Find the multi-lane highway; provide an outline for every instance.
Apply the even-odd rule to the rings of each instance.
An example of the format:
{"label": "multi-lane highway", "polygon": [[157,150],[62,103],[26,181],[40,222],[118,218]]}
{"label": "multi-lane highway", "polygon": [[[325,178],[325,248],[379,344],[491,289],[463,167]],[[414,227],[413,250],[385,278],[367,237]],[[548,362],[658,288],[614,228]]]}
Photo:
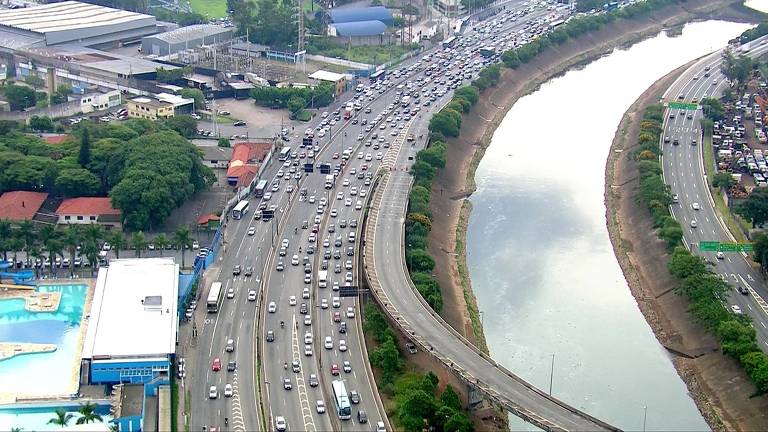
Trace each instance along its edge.
{"label": "multi-lane highway", "polygon": [[[754,320],[758,337],[764,350],[768,350],[768,306],[763,299],[768,299],[768,292],[760,274],[751,267],[744,255],[737,253],[725,253],[719,256],[714,252],[701,252],[697,245],[702,241],[714,241],[729,242],[734,240],[715,210],[707,183],[703,162],[702,132],[700,126],[703,115],[702,110],[667,109],[662,140],[662,165],[665,182],[670,185],[672,193],[678,196],[678,202],[671,205],[672,216],[681,224],[684,231],[684,240],[693,252],[704,257],[715,266],[715,271],[732,286],[732,290],[726,298],[729,309],[735,305]],[[718,51],[697,62],[682,74],[664,95],[667,101],[694,102],[706,97],[718,97],[729,83],[720,70],[722,51]],[[751,43],[754,47],[748,55],[755,56],[768,51],[768,46],[761,43],[762,39]],[[747,288],[748,295],[744,295],[739,292],[738,287]]]}

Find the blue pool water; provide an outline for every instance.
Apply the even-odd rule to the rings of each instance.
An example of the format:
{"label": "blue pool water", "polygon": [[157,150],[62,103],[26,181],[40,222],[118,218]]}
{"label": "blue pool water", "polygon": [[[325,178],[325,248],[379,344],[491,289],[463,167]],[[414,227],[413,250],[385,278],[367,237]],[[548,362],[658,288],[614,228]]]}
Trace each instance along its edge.
{"label": "blue pool water", "polygon": [[[60,431],[62,427],[51,424],[47,424],[49,420],[55,417],[55,412],[57,408],[62,408],[74,415],[72,419],[68,422],[68,427],[76,426],[76,421],[81,416],[77,413],[78,405],[69,405],[71,406],[24,408],[0,408],[0,431],[8,431],[12,428],[20,428],[24,431]],[[81,426],[82,430],[105,430],[108,426],[108,421],[113,418],[109,415],[109,405],[97,405],[96,412],[103,417],[103,423],[91,423],[87,426]]]}
{"label": "blue pool water", "polygon": [[24,310],[24,300],[0,300],[0,342],[34,343],[53,344],[57,345],[57,351],[50,353],[42,353],[17,356],[0,362],[0,392],[21,395],[69,395],[77,390],[71,386],[73,373],[79,365],[80,353],[77,344],[80,332],[80,324],[87,292],[87,285],[50,285],[38,287],[38,292],[61,292],[62,296],[59,309],[51,313],[35,313]]}

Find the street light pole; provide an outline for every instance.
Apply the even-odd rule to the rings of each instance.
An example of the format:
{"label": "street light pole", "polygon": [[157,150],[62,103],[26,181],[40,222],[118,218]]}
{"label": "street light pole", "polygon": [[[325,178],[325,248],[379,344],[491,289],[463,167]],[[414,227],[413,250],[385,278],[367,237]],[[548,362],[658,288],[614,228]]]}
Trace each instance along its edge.
{"label": "street light pole", "polygon": [[549,393],[550,397],[552,394],[552,389],[553,379],[554,367],[555,355],[554,353],[552,354],[551,371],[550,378]]}

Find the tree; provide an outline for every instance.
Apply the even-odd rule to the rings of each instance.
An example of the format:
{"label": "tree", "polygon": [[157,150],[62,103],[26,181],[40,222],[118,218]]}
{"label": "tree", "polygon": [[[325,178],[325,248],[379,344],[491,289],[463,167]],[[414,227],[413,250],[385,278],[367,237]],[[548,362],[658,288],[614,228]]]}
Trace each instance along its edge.
{"label": "tree", "polygon": [[160,255],[162,256],[165,247],[170,244],[169,240],[168,239],[164,233],[160,233],[155,237],[153,241],[156,248],[160,250]]}
{"label": "tree", "polygon": [[467,416],[467,415],[461,412],[457,412],[449,418],[444,425],[443,430],[445,432],[474,432],[474,426],[471,420]]}
{"label": "tree", "polygon": [[30,252],[32,247],[34,246],[37,235],[33,224],[31,220],[25,219],[19,224],[19,228],[17,234],[22,239],[24,246],[24,250],[27,256],[27,268],[30,264]]}
{"label": "tree", "polygon": [[29,75],[25,77],[24,78],[24,82],[31,86],[36,90],[40,88],[45,86],[45,80],[36,75]]}
{"label": "tree", "polygon": [[138,231],[133,234],[131,238],[131,244],[135,251],[135,256],[141,258],[141,251],[145,249],[147,245],[147,242],[144,235],[142,231]]}
{"label": "tree", "polygon": [[292,113],[297,114],[307,105],[306,101],[302,98],[298,96],[294,96],[288,100],[287,105],[288,110]]}
{"label": "tree", "polygon": [[475,105],[479,100],[479,92],[477,88],[472,86],[464,86],[455,90],[454,95],[455,98],[462,98],[468,101],[471,105]]}
{"label": "tree", "polygon": [[56,275],[56,270],[55,261],[57,256],[61,255],[62,245],[60,234],[56,229],[54,225],[44,225],[40,231],[40,236],[41,242],[48,254],[50,265],[50,271],[52,275]]}
{"label": "tree", "polygon": [[11,245],[11,241],[14,236],[10,221],[6,220],[0,220],[0,247],[3,253],[3,260],[7,261],[8,258],[7,253]]}
{"label": "tree", "polygon": [[408,257],[407,257],[410,265],[409,267],[411,271],[418,272],[430,272],[434,269],[435,263],[434,259],[424,250],[420,249],[416,249],[411,251]]}
{"label": "tree", "polygon": [[768,189],[764,188],[755,188],[745,201],[738,203],[735,207],[735,212],[746,218],[747,220],[751,221],[753,228],[755,227],[762,226],[768,219]]}
{"label": "tree", "polygon": [[188,139],[192,138],[196,135],[197,131],[197,120],[196,120],[190,116],[180,115],[182,116],[177,116],[171,117],[165,120],[164,124],[169,128],[177,132],[182,136]]}
{"label": "tree", "polygon": [[70,258],[70,276],[74,276],[74,264],[77,247],[81,241],[81,237],[80,226],[76,224],[69,224],[64,233],[63,240],[63,244],[68,250]]}
{"label": "tree", "polygon": [[190,229],[186,226],[182,225],[177,228],[173,235],[172,243],[181,250],[182,260],[182,268],[186,267],[185,266],[185,250],[191,248],[192,243],[192,239]]}
{"label": "tree", "polygon": [[670,260],[667,265],[669,273],[681,280],[693,275],[700,275],[705,274],[708,270],[703,260],[698,256],[692,254],[686,249],[682,247],[677,247],[674,251]]}
{"label": "tree", "polygon": [[109,242],[112,249],[115,253],[117,258],[120,259],[120,250],[124,247],[126,243],[124,235],[122,231],[117,230],[112,232],[111,236],[109,238]]}
{"label": "tree", "polygon": [[87,127],[83,128],[80,145],[78,156],[78,162],[81,167],[87,168],[91,160],[91,152],[90,137],[89,132]]}
{"label": "tree", "polygon": [[417,389],[410,392],[403,398],[398,408],[398,415],[401,419],[410,417],[429,420],[433,418],[437,409],[437,405],[433,396],[421,389]]}
{"label": "tree", "polygon": [[194,100],[194,111],[200,110],[205,108],[205,99],[204,95],[202,91],[198,89],[188,88],[184,88],[180,91],[180,95],[185,98],[192,99]]}
{"label": "tree", "polygon": [[218,143],[218,147],[227,148],[231,147],[231,143],[229,139],[225,137],[221,137],[223,138],[219,138]]}
{"label": "tree", "polygon": [[712,183],[713,187],[724,188],[722,189],[728,190],[736,183],[735,180],[731,174],[726,172],[720,172],[715,174],[713,178]]}
{"label": "tree", "polygon": [[452,386],[449,383],[444,390],[440,397],[440,401],[443,406],[446,406],[458,411],[461,410],[461,401],[458,395]]}
{"label": "tree", "polygon": [[385,340],[376,348],[370,352],[369,357],[372,365],[381,369],[382,371],[382,381],[385,383],[392,383],[396,375],[400,370],[402,366],[402,362],[394,340],[390,337]]}
{"label": "tree", "polygon": [[414,177],[417,184],[424,182],[430,185],[436,173],[436,169],[428,163],[421,161],[417,160],[411,167],[410,172]]}
{"label": "tree", "polygon": [[48,421],[47,424],[53,424],[61,427],[62,429],[68,426],[69,421],[75,416],[71,413],[67,413],[64,409],[57,409],[55,412],[56,417],[53,418]]}
{"label": "tree", "polygon": [[79,414],[81,414],[81,417],[77,419],[76,424],[86,424],[94,422],[103,422],[102,416],[96,413],[97,404],[91,403],[84,403],[86,404],[81,404],[78,410]]}
{"label": "tree", "polygon": [[436,390],[439,383],[439,379],[431,370],[423,376],[421,385],[421,389],[425,391],[425,392],[429,394],[434,395]]}
{"label": "tree", "polygon": [[715,330],[716,333],[721,342],[723,353],[729,355],[735,359],[739,359],[744,355],[750,352],[759,351],[756,340],[756,333],[754,328],[747,324],[745,324],[736,319],[730,319],[720,323]]}
{"label": "tree", "polygon": [[54,130],[54,126],[53,122],[50,117],[46,116],[37,116],[35,115],[30,118],[29,124],[30,128],[36,131],[46,132],[50,132]]}
{"label": "tree", "polygon": [[87,169],[78,168],[72,169],[65,169],[59,172],[55,182],[56,191],[64,197],[71,197],[92,196],[97,195],[100,189],[101,183],[99,179]]}
{"label": "tree", "polygon": [[460,124],[457,124],[454,117],[447,113],[448,110],[441,110],[441,111],[433,115],[429,123],[429,130],[435,132],[439,132],[446,136],[455,137],[459,135],[459,130]]}
{"label": "tree", "polygon": [[12,110],[22,110],[36,105],[37,99],[36,92],[28,87],[12,84],[4,86],[3,91],[9,103]]}
{"label": "tree", "polygon": [[714,121],[722,121],[725,117],[725,109],[722,103],[718,99],[714,98],[703,98],[700,102],[706,117]]}

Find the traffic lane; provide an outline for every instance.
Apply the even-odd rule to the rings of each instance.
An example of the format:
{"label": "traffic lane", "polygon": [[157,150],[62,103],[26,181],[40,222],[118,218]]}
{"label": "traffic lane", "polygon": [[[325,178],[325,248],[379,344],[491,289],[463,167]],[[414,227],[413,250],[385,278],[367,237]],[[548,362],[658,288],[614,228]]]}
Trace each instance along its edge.
{"label": "traffic lane", "polygon": [[[377,274],[383,285],[390,287],[388,299],[408,321],[418,335],[428,339],[436,351],[460,364],[463,369],[471,373],[486,385],[516,401],[519,405],[530,409],[545,418],[551,419],[563,428],[583,430],[596,428],[593,424],[569,412],[565,413],[561,406],[536,393],[531,392],[528,388],[509,377],[500,370],[490,367],[488,362],[464,344],[456,341],[455,337],[428,313],[422,313],[423,307],[411,289],[404,273],[401,254],[384,248],[380,241],[374,245]],[[376,238],[401,238],[401,217],[385,216],[404,209],[408,181],[405,174],[400,175],[394,171],[392,180],[386,189],[393,189],[396,193],[384,194],[388,198],[381,202],[398,203],[380,213],[381,224],[377,226]]]}

